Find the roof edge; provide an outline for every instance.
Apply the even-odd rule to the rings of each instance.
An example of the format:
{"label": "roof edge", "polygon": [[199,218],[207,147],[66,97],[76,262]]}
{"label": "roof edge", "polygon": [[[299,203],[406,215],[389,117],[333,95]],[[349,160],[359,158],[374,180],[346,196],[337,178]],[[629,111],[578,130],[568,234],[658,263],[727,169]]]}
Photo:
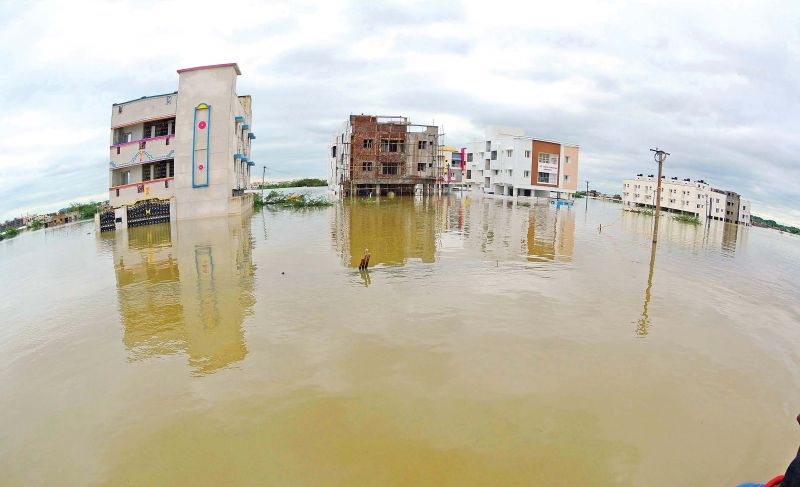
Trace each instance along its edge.
{"label": "roof edge", "polygon": [[233,67],[238,75],[242,75],[240,69],[237,63],[227,63],[211,65],[206,65],[194,67],[179,69],[178,68],[177,73],[181,73],[190,71],[206,69],[228,67]]}

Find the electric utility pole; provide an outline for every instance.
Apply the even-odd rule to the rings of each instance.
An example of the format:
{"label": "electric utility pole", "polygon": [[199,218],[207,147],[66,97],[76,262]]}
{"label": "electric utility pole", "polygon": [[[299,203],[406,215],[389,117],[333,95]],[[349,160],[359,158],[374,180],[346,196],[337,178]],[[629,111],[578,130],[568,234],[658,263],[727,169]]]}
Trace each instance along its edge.
{"label": "electric utility pole", "polygon": [[590,181],[588,180],[586,180],[586,197],[588,197],[589,189],[589,185]]}
{"label": "electric utility pole", "polygon": [[654,159],[658,164],[658,172],[657,189],[655,199],[656,199],[655,216],[653,234],[653,244],[657,243],[658,233],[658,228],[661,204],[662,174],[663,162],[670,154],[658,148],[654,149],[650,149],[650,151],[654,152]]}

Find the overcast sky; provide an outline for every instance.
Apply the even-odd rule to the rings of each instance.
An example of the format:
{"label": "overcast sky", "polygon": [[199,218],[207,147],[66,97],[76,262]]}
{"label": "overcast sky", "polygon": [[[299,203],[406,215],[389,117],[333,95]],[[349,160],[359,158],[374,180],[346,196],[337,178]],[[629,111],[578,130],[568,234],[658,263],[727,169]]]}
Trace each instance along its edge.
{"label": "overcast sky", "polygon": [[800,1],[787,1],[529,2],[334,2],[280,4],[237,0],[233,2],[0,2],[0,221],[27,211],[51,211],[77,199],[107,198],[111,104],[177,89],[177,68],[228,62],[239,63],[238,93],[253,95],[256,170],[266,163],[269,177],[326,176],[327,144],[335,130],[350,113],[405,115],[418,122],[442,125],[448,146],[482,138],[486,125],[519,126],[530,135],[581,144],[579,180],[608,193],[621,193],[622,178],[657,170],[648,148],[660,146],[672,153],[666,164],[666,175],[702,179],[751,199],[754,213],[800,226],[799,99]]}

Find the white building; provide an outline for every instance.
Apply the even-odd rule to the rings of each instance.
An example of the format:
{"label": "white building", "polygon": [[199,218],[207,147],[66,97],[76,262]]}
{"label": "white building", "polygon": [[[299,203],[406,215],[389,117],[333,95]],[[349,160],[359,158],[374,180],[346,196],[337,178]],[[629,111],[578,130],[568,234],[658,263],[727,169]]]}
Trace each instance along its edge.
{"label": "white building", "polygon": [[[237,96],[236,91],[237,76],[241,74],[237,63],[179,69],[178,90],[167,94],[144,97],[112,105],[109,171],[109,203],[115,214],[103,215],[102,230],[128,227],[132,205],[138,205],[136,214],[160,216],[150,220],[184,219],[242,213],[244,209],[252,207],[252,196],[245,194],[250,178],[251,140],[256,137],[251,130],[252,116],[250,96]],[[145,218],[135,224],[147,224]]]}
{"label": "white building", "polygon": [[579,157],[579,145],[565,144],[526,136],[521,128],[487,127],[485,139],[467,144],[465,153],[466,159],[466,170],[465,179],[470,189],[492,194],[506,196],[569,197],[577,190]]}
{"label": "white building", "polygon": [[[750,215],[751,210],[749,201],[742,198],[737,193],[713,188],[706,182],[702,180],[694,181],[687,179],[680,180],[676,177],[669,178],[662,176],[661,208],[665,211],[694,214],[704,220],[708,218],[715,220],[730,222],[749,226],[751,222]],[[640,174],[633,178],[623,180],[623,205],[631,207],[641,207],[654,208],[657,185],[657,178],[652,175],[645,176]]]}

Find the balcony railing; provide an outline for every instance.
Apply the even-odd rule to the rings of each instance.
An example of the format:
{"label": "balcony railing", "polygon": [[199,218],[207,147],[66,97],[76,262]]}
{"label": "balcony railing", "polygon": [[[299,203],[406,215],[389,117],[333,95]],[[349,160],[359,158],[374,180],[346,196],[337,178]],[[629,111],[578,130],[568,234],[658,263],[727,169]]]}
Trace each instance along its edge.
{"label": "balcony railing", "polygon": [[172,134],[169,135],[156,137],[110,146],[110,159],[109,163],[110,169],[115,169],[174,158],[174,150],[171,145],[172,140],[175,136]]}
{"label": "balcony railing", "polygon": [[169,177],[165,178],[131,183],[109,187],[109,203],[114,207],[132,203],[138,200],[153,198],[169,198],[173,196],[172,182],[175,177]]}

